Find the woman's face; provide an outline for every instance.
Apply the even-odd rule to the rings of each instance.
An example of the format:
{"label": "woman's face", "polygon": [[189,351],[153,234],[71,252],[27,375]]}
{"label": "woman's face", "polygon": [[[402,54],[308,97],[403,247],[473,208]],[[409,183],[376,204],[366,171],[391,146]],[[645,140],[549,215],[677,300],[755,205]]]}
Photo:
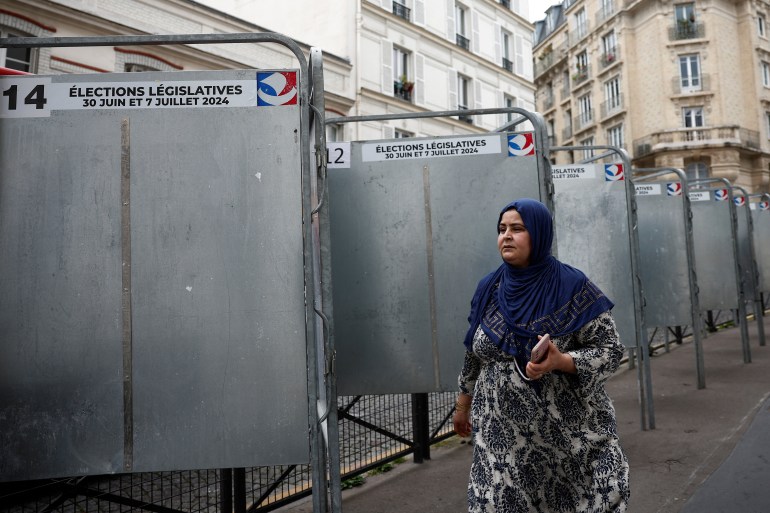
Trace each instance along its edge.
{"label": "woman's face", "polygon": [[531,242],[530,235],[526,228],[520,215],[516,210],[507,210],[502,216],[498,229],[498,246],[502,259],[507,263],[515,267],[528,267],[531,251]]}

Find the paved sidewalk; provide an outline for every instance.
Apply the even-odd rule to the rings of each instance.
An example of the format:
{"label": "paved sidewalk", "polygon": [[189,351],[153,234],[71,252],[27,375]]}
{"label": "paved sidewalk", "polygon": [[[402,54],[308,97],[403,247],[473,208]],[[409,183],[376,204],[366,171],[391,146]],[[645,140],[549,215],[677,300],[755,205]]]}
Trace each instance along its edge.
{"label": "paved sidewalk", "polygon": [[[755,321],[749,324],[752,364],[743,364],[739,328],[723,330],[703,340],[706,388],[697,390],[694,344],[673,345],[667,354],[661,348],[651,360],[656,430],[641,431],[637,370],[625,367],[608,381],[607,389],[615,405],[621,444],[629,459],[632,492],[628,513],[679,513],[692,496],[692,501],[684,511],[701,513],[766,512],[770,510],[738,506],[738,499],[749,488],[755,504],[770,504],[770,415],[770,347],[759,347]],[[365,485],[343,492],[343,513],[383,513],[466,512],[466,489],[473,448],[456,436],[432,449],[432,459],[419,465],[409,461],[382,475],[368,477]],[[303,513],[312,511],[311,504],[304,502],[281,509],[286,512]],[[745,481],[747,473],[754,480],[745,487],[736,486],[738,481]],[[720,503],[704,492],[719,489]],[[765,333],[770,333],[770,317],[765,317]],[[742,473],[737,470],[745,466],[750,457],[751,468]],[[758,426],[746,433],[755,418]],[[725,508],[733,500],[737,508]],[[700,487],[708,479],[708,486]]]}

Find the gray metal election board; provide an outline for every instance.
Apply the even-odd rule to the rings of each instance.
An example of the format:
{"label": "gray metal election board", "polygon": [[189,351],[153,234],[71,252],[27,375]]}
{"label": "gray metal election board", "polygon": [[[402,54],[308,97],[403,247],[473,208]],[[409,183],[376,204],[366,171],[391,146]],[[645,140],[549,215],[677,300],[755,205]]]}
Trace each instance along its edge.
{"label": "gray metal election board", "polygon": [[692,236],[685,224],[685,217],[689,212],[684,195],[681,181],[638,181],[635,185],[640,254],[639,263],[645,300],[644,310],[646,327],[684,326],[693,324],[692,299],[690,293],[690,264],[688,258],[686,242]]}
{"label": "gray metal election board", "polygon": [[728,189],[718,189],[698,190],[690,192],[691,207],[693,215],[693,237],[698,274],[699,298],[700,306],[703,311],[738,309],[739,294],[735,271],[736,259],[733,243],[735,236],[732,223],[732,213],[729,202]]}
{"label": "gray metal election board", "polygon": [[753,239],[753,224],[749,207],[749,199],[745,196],[737,194],[734,198],[734,203],[736,206],[736,212],[738,232],[737,231],[740,264],[741,268],[741,277],[743,281],[745,298],[748,302],[759,297],[757,286],[758,286],[758,281],[755,275],[756,269],[756,260],[754,252]]}
{"label": "gray metal election board", "polygon": [[478,281],[502,263],[496,245],[496,227],[499,211],[508,203],[521,197],[541,198],[541,183],[534,148],[534,134],[498,134],[353,142],[349,146],[350,161],[347,167],[329,169],[329,186],[334,322],[339,394],[414,393],[455,389],[465,350],[463,340],[467,330],[470,302]]}
{"label": "gray metal election board", "polygon": [[231,467],[308,462],[308,382],[304,293],[302,203],[297,70],[41,76],[0,78],[0,89],[19,97],[12,109],[6,94],[0,121],[0,324],[0,480],[152,470]]}
{"label": "gray metal election board", "polygon": [[754,228],[754,245],[756,256],[756,260],[759,272],[759,291],[766,294],[770,293],[770,202],[766,196],[759,202],[751,204],[751,210],[753,218]]}
{"label": "gray metal election board", "polygon": [[626,173],[623,164],[581,164],[565,166],[553,166],[552,171],[554,186],[554,213],[558,259],[581,270],[616,304],[612,310],[622,342],[627,347],[637,347],[636,307],[634,299],[634,275],[632,261],[632,247],[628,221],[630,213],[626,191]]}

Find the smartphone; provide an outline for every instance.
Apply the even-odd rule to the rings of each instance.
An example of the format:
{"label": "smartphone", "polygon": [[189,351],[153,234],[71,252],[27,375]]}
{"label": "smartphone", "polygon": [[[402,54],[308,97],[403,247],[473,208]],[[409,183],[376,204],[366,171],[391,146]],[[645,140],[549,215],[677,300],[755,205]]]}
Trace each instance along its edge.
{"label": "smartphone", "polygon": [[549,334],[545,334],[533,348],[531,354],[530,361],[534,363],[540,363],[545,357],[547,353],[549,346],[550,338]]}

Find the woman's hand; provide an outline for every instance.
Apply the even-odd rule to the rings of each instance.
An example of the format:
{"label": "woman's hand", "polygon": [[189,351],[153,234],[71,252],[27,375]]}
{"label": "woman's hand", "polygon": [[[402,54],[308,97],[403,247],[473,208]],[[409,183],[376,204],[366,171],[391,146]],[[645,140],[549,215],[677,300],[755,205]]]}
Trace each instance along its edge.
{"label": "woman's hand", "polygon": [[470,412],[472,397],[464,394],[460,394],[457,400],[453,417],[453,426],[455,431],[459,436],[464,437],[470,436],[472,429],[470,418]]}
{"label": "woman's hand", "polygon": [[[571,374],[576,374],[577,372],[572,356],[567,353],[561,353],[554,343],[550,340],[545,359],[538,363],[529,362],[526,367],[526,375],[531,379],[539,379],[545,374],[557,370]],[[542,337],[538,334],[538,340]]]}

